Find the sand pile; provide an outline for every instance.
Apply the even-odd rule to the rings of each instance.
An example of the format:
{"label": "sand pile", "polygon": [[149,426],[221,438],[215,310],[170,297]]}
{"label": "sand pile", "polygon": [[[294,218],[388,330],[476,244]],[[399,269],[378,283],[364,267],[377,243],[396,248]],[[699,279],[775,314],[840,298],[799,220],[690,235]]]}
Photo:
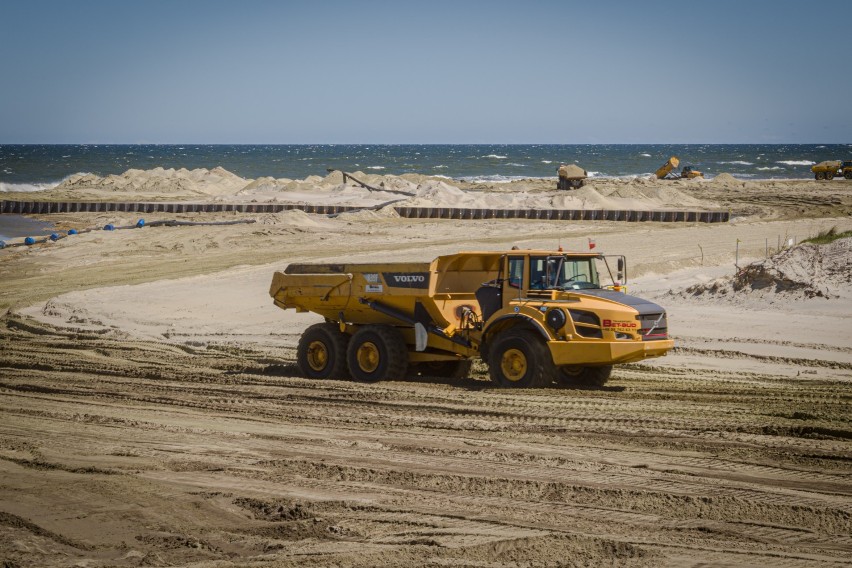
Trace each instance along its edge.
{"label": "sand pile", "polygon": [[557,190],[555,180],[543,179],[514,180],[510,183],[475,183],[417,174],[387,175],[352,172],[345,181],[341,172],[334,171],[325,176],[309,176],[303,179],[264,177],[244,179],[220,167],[210,169],[165,169],[160,167],[149,170],[130,169],[120,175],[98,176],[91,174],[78,174],[70,177],[53,190],[55,199],[139,200],[143,201],[170,200],[312,204],[372,207],[394,202],[399,206],[489,209],[557,209],[674,210],[715,209],[716,204],[703,199],[701,195],[692,196],[685,190],[692,186],[639,178],[631,179],[599,178],[579,189],[568,191]]}
{"label": "sand pile", "polygon": [[603,182],[589,183],[576,190],[561,192],[551,198],[551,206],[555,208],[578,209],[629,209],[633,210],[676,209],[703,209],[714,204],[693,197],[668,184],[660,184],[650,183],[646,180],[632,180],[619,183]]}
{"label": "sand pile", "polygon": [[712,178],[713,183],[716,184],[726,185],[731,184],[740,184],[742,183],[729,173],[722,173]]}
{"label": "sand pile", "polygon": [[689,298],[728,299],[732,301],[759,299],[773,299],[790,300],[814,298],[836,298],[852,289],[852,238],[845,238],[823,245],[805,243],[780,252],[767,259],[750,264],[739,271],[736,275],[718,279],[708,283],[694,285],[672,295]]}
{"label": "sand pile", "polygon": [[281,189],[289,184],[293,183],[293,180],[285,178],[274,178],[270,176],[265,177],[261,177],[251,181],[237,193],[238,195],[267,192],[280,191]]}
{"label": "sand pile", "polygon": [[350,222],[368,222],[385,220],[391,218],[398,218],[399,216],[393,204],[377,209],[365,209],[340,213],[336,217],[343,221]]}
{"label": "sand pile", "polygon": [[309,214],[299,210],[288,210],[277,213],[269,213],[258,216],[256,220],[258,224],[265,225],[284,225],[298,227],[319,227],[323,225],[324,219]]}
{"label": "sand pile", "polygon": [[91,174],[79,174],[71,176],[55,188],[58,191],[68,191],[93,190],[103,192],[124,192],[134,194],[181,195],[217,196],[234,194],[246,185],[246,180],[220,167],[209,170],[202,168],[191,170],[183,168],[177,170],[159,167],[149,170],[130,169],[120,175],[110,175],[102,177]]}

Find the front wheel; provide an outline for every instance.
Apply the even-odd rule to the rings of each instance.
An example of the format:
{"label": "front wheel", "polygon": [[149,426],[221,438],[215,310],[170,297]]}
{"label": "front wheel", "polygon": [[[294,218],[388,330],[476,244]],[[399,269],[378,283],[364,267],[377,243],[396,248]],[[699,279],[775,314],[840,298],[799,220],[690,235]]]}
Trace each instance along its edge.
{"label": "front wheel", "polygon": [[845,179],[850,180],[852,180],[852,170],[848,171],[847,170],[844,174]]}
{"label": "front wheel", "polygon": [[372,382],[390,379],[400,379],[405,376],[408,365],[408,352],[404,339],[398,330],[391,326],[385,325],[368,325],[358,330],[354,335],[349,343],[346,359],[351,376],[359,381]]}
{"label": "front wheel", "polygon": [[607,382],[611,375],[612,370],[612,366],[589,367],[567,366],[559,367],[559,382],[568,386],[588,386],[601,387]]}
{"label": "front wheel", "polygon": [[491,380],[502,387],[529,388],[544,387],[552,382],[554,375],[554,368],[549,350],[543,340],[538,336],[536,331],[525,328],[509,330],[500,334],[489,348],[488,365]]}
{"label": "front wheel", "polygon": [[297,364],[302,373],[309,379],[347,378],[346,355],[349,336],[340,332],[337,324],[327,323],[320,323],[311,326],[304,332],[299,341],[297,349]]}

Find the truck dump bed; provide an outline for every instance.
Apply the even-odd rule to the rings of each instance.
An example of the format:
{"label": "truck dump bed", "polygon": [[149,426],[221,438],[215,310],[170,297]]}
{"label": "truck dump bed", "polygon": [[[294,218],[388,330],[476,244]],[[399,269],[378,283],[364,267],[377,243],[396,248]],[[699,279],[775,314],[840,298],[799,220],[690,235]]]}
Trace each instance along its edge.
{"label": "truck dump bed", "polygon": [[424,309],[441,328],[459,323],[462,305],[479,314],[479,306],[475,299],[475,291],[483,282],[497,278],[501,254],[473,252],[439,257],[430,263],[291,264],[282,272],[274,273],[270,293],[278,307],[318,313],[328,319],[359,324],[386,323],[387,317],[359,301],[363,298],[369,300],[380,300],[382,304],[405,314],[414,314],[417,309]]}

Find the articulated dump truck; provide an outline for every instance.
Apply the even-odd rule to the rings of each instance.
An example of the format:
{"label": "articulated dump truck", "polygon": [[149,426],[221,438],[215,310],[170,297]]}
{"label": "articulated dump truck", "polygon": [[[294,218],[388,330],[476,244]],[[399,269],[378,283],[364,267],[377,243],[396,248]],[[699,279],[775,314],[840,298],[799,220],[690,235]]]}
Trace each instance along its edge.
{"label": "articulated dump truck", "polygon": [[[503,252],[463,252],[439,257],[430,263],[333,264],[293,264],[274,274],[270,294],[279,308],[318,313],[326,321],[309,327],[298,342],[297,357],[298,368],[309,378],[353,378],[364,382],[403,378],[408,373],[452,377],[466,377],[473,359],[480,357],[487,363],[491,380],[503,387],[543,387],[555,381],[571,384],[602,385],[609,377],[614,364],[634,362],[664,355],[674,346],[668,336],[666,313],[660,305],[624,293],[626,262],[623,256],[555,251],[512,250]],[[612,284],[601,286],[602,270]],[[612,262],[616,268],[615,277],[609,268]]]}

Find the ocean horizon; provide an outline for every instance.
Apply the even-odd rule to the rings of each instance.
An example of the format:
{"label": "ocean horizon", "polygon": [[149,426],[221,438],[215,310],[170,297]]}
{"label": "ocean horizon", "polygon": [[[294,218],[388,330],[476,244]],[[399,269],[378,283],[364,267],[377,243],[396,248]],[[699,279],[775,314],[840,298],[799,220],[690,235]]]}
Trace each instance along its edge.
{"label": "ocean horizon", "polygon": [[129,169],[178,168],[192,169],[221,167],[244,178],[266,177],[300,179],[313,175],[325,176],[328,169],[391,175],[418,174],[470,181],[500,182],[526,178],[555,178],[559,164],[576,164],[585,169],[592,178],[626,178],[650,175],[671,156],[678,156],[682,165],[689,165],[703,172],[708,179],[725,172],[744,180],[789,179],[812,179],[811,165],[826,160],[852,160],[852,144],[312,144],[268,145],[236,144],[74,144],[0,145],[0,192],[49,190],[71,175],[85,173],[100,175],[120,174]]}

